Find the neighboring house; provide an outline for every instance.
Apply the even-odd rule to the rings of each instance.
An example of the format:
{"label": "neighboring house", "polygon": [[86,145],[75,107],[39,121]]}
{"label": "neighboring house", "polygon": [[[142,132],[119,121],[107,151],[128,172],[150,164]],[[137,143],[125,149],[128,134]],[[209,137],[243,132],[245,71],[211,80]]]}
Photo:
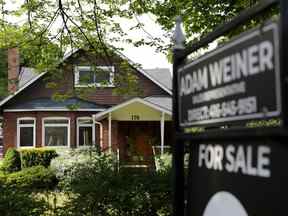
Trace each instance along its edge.
{"label": "neighboring house", "polygon": [[[63,91],[73,88],[85,88],[89,84],[100,84],[95,75],[90,76],[91,70],[91,61],[103,70],[109,69],[110,73],[101,77],[102,85],[87,95],[87,101],[74,97],[61,102],[50,99],[55,90],[46,87],[48,73],[37,74],[30,68],[19,68],[19,57],[16,49],[10,49],[8,53],[8,79],[14,79],[18,82],[8,82],[8,90],[12,93],[0,102],[0,107],[3,119],[3,135],[4,151],[11,147],[15,148],[38,147],[50,146],[55,147],[68,147],[75,148],[93,144],[99,145],[102,150],[114,151],[119,153],[120,160],[129,160],[136,155],[140,155],[143,160],[152,156],[153,146],[158,146],[162,153],[165,146],[171,145],[172,131],[171,112],[172,108],[171,95],[171,75],[168,69],[143,70],[131,65],[131,69],[138,79],[138,86],[142,93],[142,97],[125,97],[113,94],[114,85],[113,80],[115,76],[119,71],[119,59],[125,57],[118,55],[114,57],[112,65],[108,65],[81,49],[66,56],[60,66],[64,75],[59,81]],[[76,110],[67,109],[74,104],[78,104]],[[89,80],[81,79],[88,74]]]}

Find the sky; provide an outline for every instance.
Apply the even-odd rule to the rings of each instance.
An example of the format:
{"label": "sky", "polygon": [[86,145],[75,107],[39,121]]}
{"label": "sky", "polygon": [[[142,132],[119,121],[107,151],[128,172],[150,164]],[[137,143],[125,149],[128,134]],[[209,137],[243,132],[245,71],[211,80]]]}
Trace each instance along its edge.
{"label": "sky", "polygon": [[[167,68],[171,69],[172,66],[168,61],[166,57],[163,53],[157,53],[154,48],[147,46],[135,47],[132,45],[125,45],[125,49],[123,52],[126,56],[136,63],[140,63],[141,64],[143,68],[147,69],[156,68]],[[165,43],[169,43],[170,39],[171,38],[165,38],[164,35],[165,32],[161,29],[161,26],[156,23],[154,17],[151,15],[143,15],[138,17],[138,18],[144,25],[144,30],[140,29],[136,31],[130,32],[127,34],[132,38],[139,38],[143,37],[148,36],[146,32],[150,34],[155,37],[158,37],[165,41]],[[126,28],[128,28],[127,21],[122,21],[125,22]],[[130,21],[132,25],[132,23],[134,21]]]}

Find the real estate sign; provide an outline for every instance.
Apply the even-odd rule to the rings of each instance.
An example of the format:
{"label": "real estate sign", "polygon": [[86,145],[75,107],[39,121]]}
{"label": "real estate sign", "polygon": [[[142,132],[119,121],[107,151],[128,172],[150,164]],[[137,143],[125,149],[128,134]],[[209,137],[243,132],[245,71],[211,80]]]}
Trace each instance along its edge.
{"label": "real estate sign", "polygon": [[178,69],[178,79],[179,119],[179,123],[182,128],[212,125],[216,123],[229,123],[239,121],[272,117],[278,117],[281,113],[281,98],[279,60],[279,46],[278,25],[275,23],[270,23],[245,33],[223,46],[183,66]]}
{"label": "real estate sign", "polygon": [[189,168],[188,193],[188,202],[187,215],[200,216],[239,216],[258,215],[265,216],[286,214],[285,203],[287,203],[287,192],[288,172],[285,171],[285,166],[288,162],[287,155],[287,148],[284,143],[269,140],[263,141],[252,140],[249,142],[231,142],[211,144],[212,143],[202,143],[198,145],[191,145],[191,155]]}

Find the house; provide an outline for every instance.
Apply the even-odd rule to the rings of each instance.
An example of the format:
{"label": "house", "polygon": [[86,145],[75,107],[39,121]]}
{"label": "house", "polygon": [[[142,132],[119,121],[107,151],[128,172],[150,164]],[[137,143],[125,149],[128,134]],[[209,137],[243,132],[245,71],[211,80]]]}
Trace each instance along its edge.
{"label": "house", "polygon": [[[8,90],[12,93],[0,102],[0,107],[3,120],[3,134],[4,152],[9,148],[50,147],[59,147],[76,148],[94,144],[99,145],[102,151],[108,150],[119,153],[120,160],[132,160],[131,156],[140,155],[143,160],[152,156],[154,148],[163,153],[165,147],[171,145],[172,135],[172,129],[171,112],[172,108],[171,95],[171,75],[167,69],[144,70],[137,67],[129,61],[129,66],[132,72],[137,78],[137,86],[142,92],[141,96],[114,95],[113,91],[116,87],[114,83],[114,78],[121,70],[119,61],[127,57],[117,53],[110,64],[96,57],[83,49],[72,52],[65,56],[59,67],[63,73],[58,81],[61,87],[60,91],[74,88],[79,89],[85,89],[89,85],[94,85],[94,89],[87,94],[85,100],[78,97],[71,97],[65,100],[57,101],[50,99],[56,90],[47,87],[49,73],[36,73],[30,68],[20,67],[17,48],[8,50],[8,80],[17,80],[17,82],[8,81]],[[91,61],[98,68],[109,71],[108,75],[97,77],[92,71]],[[124,82],[116,88],[125,88]],[[77,108],[73,109],[69,108],[77,103]],[[88,75],[88,79],[84,79],[84,77]]]}

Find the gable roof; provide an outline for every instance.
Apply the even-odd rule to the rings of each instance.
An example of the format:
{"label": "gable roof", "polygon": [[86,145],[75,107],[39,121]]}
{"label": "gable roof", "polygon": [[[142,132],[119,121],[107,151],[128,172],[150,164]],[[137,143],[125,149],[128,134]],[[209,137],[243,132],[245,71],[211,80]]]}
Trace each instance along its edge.
{"label": "gable roof", "polygon": [[[153,76],[151,73],[153,73],[152,71],[148,72],[148,71],[143,69],[130,59],[122,53],[119,50],[113,51],[123,59],[127,60],[127,61],[132,67],[138,71],[143,75],[170,95],[172,95],[171,87],[172,85],[172,79],[171,82],[170,87],[169,89],[169,84],[166,83],[170,82],[168,80],[169,78],[165,78],[165,80],[167,79],[167,81],[162,82],[159,80],[161,80],[166,76],[170,77],[165,69],[165,75],[162,76],[158,75]],[[63,61],[65,61],[73,55],[79,51],[84,49],[77,49],[73,50],[64,55]],[[156,73],[159,74],[160,70]],[[170,76],[171,78],[171,73]]]}
{"label": "gable roof", "polygon": [[[161,70],[159,71],[153,70],[149,70],[149,72],[144,70],[140,67],[138,66],[127,57],[119,51],[115,51],[115,53],[119,55],[122,58],[128,61],[129,64],[143,75],[170,95],[172,95],[171,87],[172,83],[172,80],[169,88],[168,79],[169,76],[166,69],[165,75],[163,74],[160,75]],[[0,106],[4,105],[4,104],[17,95],[33,83],[35,82],[47,73],[48,72],[45,72],[38,74],[31,68],[27,68],[23,67],[21,73],[22,75],[19,80],[19,87],[20,87],[17,91],[3,99],[4,100],[0,101]],[[82,49],[76,49],[64,55],[62,62],[66,61],[66,60],[74,54],[81,50]],[[162,72],[164,71],[163,69]],[[170,76],[171,78],[171,73]]]}
{"label": "gable roof", "polygon": [[143,104],[154,109],[158,110],[159,112],[163,112],[169,115],[172,115],[172,110],[167,109],[166,107],[160,106],[158,104],[154,103],[152,103],[148,100],[143,99],[138,97],[136,97],[112,107],[109,108],[104,111],[101,112],[94,115],[93,116],[98,120],[104,117],[109,113],[121,108],[122,108],[131,104],[138,102]]}

